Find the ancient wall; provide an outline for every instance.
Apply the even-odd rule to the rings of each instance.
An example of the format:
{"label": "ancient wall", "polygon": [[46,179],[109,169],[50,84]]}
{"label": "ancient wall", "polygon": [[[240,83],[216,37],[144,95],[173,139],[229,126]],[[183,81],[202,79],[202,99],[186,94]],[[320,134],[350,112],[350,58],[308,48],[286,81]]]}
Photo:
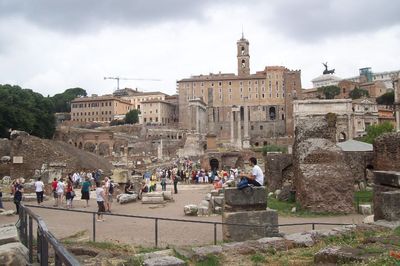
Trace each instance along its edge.
{"label": "ancient wall", "polygon": [[366,172],[367,166],[368,168],[373,167],[373,160],[374,156],[373,152],[356,152],[344,151],[345,159],[348,163],[349,166],[351,170],[354,181],[361,182],[359,181],[364,181],[367,179]]}
{"label": "ancient wall", "polygon": [[329,115],[324,118],[316,118],[300,121],[295,130],[295,138],[293,164],[296,194],[296,198],[302,208],[317,212],[349,213],[354,211],[353,201],[354,189],[354,183],[350,168],[341,149],[335,145],[335,133],[336,131],[334,115]]}
{"label": "ancient wall", "polygon": [[281,188],[283,183],[284,176],[283,171],[292,164],[292,154],[278,154],[270,153],[264,156],[265,172],[266,187],[269,192],[274,191]]}
{"label": "ancient wall", "polygon": [[374,169],[381,170],[400,171],[400,131],[395,133],[387,133],[382,135],[375,139],[373,144],[374,148]]}

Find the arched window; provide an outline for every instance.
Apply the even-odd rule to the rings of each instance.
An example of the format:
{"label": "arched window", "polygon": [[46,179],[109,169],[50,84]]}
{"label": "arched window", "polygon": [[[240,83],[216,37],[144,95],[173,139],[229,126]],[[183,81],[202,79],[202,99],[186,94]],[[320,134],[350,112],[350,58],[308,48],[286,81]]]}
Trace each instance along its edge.
{"label": "arched window", "polygon": [[269,110],[269,116],[270,120],[275,120],[276,118],[276,111],[275,107],[270,107]]}

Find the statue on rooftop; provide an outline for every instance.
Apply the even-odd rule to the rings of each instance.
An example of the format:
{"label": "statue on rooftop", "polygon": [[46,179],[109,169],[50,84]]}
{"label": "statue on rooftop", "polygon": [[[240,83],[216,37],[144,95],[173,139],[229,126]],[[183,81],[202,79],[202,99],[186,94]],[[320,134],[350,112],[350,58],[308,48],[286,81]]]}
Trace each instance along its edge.
{"label": "statue on rooftop", "polygon": [[324,65],[325,69],[323,72],[323,74],[334,74],[335,73],[335,69],[328,70],[328,63],[327,62],[325,63],[321,63]]}

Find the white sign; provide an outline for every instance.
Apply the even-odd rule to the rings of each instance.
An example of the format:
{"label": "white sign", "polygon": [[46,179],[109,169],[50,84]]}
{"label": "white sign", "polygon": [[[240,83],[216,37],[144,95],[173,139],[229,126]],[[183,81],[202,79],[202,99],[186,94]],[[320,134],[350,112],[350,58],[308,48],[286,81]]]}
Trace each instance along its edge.
{"label": "white sign", "polygon": [[13,156],[13,163],[16,164],[22,164],[23,162],[23,157],[21,156]]}

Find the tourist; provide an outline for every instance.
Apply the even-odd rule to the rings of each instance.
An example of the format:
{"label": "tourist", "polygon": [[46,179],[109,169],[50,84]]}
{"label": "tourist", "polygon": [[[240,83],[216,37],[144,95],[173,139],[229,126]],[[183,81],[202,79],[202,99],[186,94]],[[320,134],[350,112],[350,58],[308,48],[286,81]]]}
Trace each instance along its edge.
{"label": "tourist", "polygon": [[132,194],[134,193],[133,189],[133,185],[129,179],[128,179],[127,183],[125,185],[124,193],[127,194]]}
{"label": "tourist", "polygon": [[161,183],[162,191],[166,191],[167,181],[166,177],[164,176],[166,175],[162,175],[161,179]]}
{"label": "tourist", "polygon": [[71,180],[67,180],[66,193],[65,192],[66,200],[66,205],[67,209],[73,208],[72,207],[73,193],[73,182]]}
{"label": "tourist", "polygon": [[37,181],[34,183],[35,189],[36,194],[37,198],[38,205],[40,205],[43,201],[44,188],[44,184],[41,180],[41,177],[39,177]]}
{"label": "tourist", "polygon": [[105,181],[104,179],[105,185],[105,189],[104,193],[106,196],[106,201],[105,199],[106,207],[106,212],[111,212],[111,205],[113,201],[113,197],[112,192],[114,191],[111,191],[111,186],[113,186],[109,177],[105,177]]}
{"label": "tourist", "polygon": [[249,185],[250,184],[251,184],[255,186],[263,186],[264,184],[264,175],[261,169],[257,164],[257,160],[255,157],[251,157],[249,160],[249,164],[254,168],[252,168],[252,172],[245,176],[243,177],[247,179]]}
{"label": "tourist", "polygon": [[177,176],[175,175],[172,176],[172,177],[174,188],[174,194],[177,194],[178,193],[178,189],[177,187],[178,181],[179,181]]}
{"label": "tourist", "polygon": [[81,194],[81,199],[86,201],[86,205],[85,208],[88,207],[89,207],[90,191],[91,184],[90,180],[86,177],[85,181],[82,183]]}
{"label": "tourist", "polygon": [[57,207],[60,207],[62,205],[63,201],[65,186],[63,182],[63,178],[60,178],[60,179],[57,184],[56,190],[57,196]]}
{"label": "tourist", "polygon": [[0,209],[4,209],[2,201],[2,195],[3,197],[2,192],[2,188],[0,185]]}
{"label": "tourist", "polygon": [[138,198],[140,199],[142,198],[142,194],[145,193],[146,193],[150,190],[148,190],[148,186],[144,180],[142,183],[142,186],[140,190]]}
{"label": "tourist", "polygon": [[20,203],[22,200],[23,187],[22,184],[21,179],[17,179],[13,187],[13,193],[14,197],[13,199],[16,206],[16,214],[19,214]]}
{"label": "tourist", "polygon": [[[96,199],[98,207],[97,220],[98,222],[103,221],[104,221],[103,216],[104,211],[105,213],[105,203],[104,205],[105,199],[105,193],[101,183],[100,182],[96,182]],[[105,184],[104,182],[103,180],[103,184]]]}
{"label": "tourist", "polygon": [[56,192],[58,182],[57,179],[58,178],[54,178],[51,184],[54,201],[54,205],[52,206],[56,207],[57,205],[57,190]]}

